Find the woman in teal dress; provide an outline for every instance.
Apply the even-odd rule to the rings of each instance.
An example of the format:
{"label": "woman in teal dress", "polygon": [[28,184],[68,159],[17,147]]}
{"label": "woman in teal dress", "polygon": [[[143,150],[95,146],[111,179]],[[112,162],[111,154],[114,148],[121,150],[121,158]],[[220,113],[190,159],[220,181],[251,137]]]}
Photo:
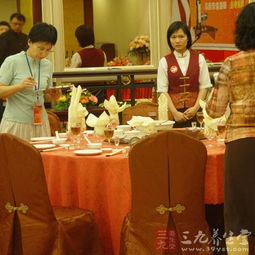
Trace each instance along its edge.
{"label": "woman in teal dress", "polygon": [[28,37],[28,49],[17,54],[7,57],[3,63],[0,70],[0,97],[7,97],[6,107],[0,127],[0,133],[10,133],[19,137],[25,140],[30,140],[31,137],[48,136],[50,135],[50,128],[46,112],[44,106],[44,90],[50,88],[52,85],[52,63],[46,58],[57,40],[57,31],[55,27],[46,23],[38,23],[31,28]]}

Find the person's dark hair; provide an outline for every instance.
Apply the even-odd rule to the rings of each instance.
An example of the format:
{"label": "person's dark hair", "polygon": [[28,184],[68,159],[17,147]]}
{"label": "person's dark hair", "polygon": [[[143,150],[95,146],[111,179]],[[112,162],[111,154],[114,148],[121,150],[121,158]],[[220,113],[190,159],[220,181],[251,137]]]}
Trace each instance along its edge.
{"label": "person's dark hair", "polygon": [[235,42],[236,47],[240,49],[245,51],[246,50],[255,49],[255,3],[250,3],[243,8],[239,14],[236,21]]}
{"label": "person's dark hair", "polygon": [[53,25],[45,23],[36,23],[31,29],[28,35],[28,38],[32,43],[41,41],[42,42],[47,42],[52,44],[54,46],[57,40],[57,31],[55,27]]}
{"label": "person's dark hair", "polygon": [[171,35],[177,31],[177,30],[182,29],[185,35],[186,33],[188,40],[187,45],[187,49],[191,49],[190,48],[192,44],[191,34],[189,29],[187,25],[186,24],[181,22],[182,21],[175,21],[177,22],[173,22],[168,28],[167,33],[167,41],[170,48],[173,52],[174,49],[171,44],[170,39]]}
{"label": "person's dark hair", "polygon": [[4,21],[0,21],[0,26],[8,26],[10,29],[10,24],[8,22]]}
{"label": "person's dark hair", "polygon": [[81,25],[77,27],[75,31],[75,35],[81,47],[85,47],[89,45],[94,45],[95,41],[94,33],[92,28],[85,25]]}
{"label": "person's dark hair", "polygon": [[10,17],[10,21],[15,18],[19,20],[19,21],[23,21],[25,24],[26,20],[25,16],[19,13],[13,13]]}

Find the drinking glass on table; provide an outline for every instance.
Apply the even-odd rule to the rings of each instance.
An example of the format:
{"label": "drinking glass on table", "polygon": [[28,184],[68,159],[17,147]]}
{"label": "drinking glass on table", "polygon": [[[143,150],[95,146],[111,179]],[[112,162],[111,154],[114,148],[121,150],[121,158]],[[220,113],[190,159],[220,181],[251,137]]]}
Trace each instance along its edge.
{"label": "drinking glass on table", "polygon": [[73,145],[75,149],[80,147],[81,137],[82,128],[81,127],[81,123],[79,122],[73,122],[75,123],[71,123],[70,130],[71,136],[71,140]]}
{"label": "drinking glass on table", "polygon": [[111,140],[112,136],[113,138],[114,132],[114,127],[110,124],[109,124],[105,127],[104,132],[105,138],[107,139],[109,144],[110,144]]}
{"label": "drinking glass on table", "polygon": [[217,124],[217,131],[218,141],[220,142],[224,142],[224,137],[226,126],[226,124],[224,120],[220,120]]}
{"label": "drinking glass on table", "polygon": [[205,137],[207,138],[208,142],[206,145],[208,147],[214,147],[215,143],[214,145],[214,140],[215,140],[217,133],[216,135],[216,130],[210,129],[208,129],[207,132],[204,133]]}
{"label": "drinking glass on table", "polygon": [[200,125],[200,128],[204,127],[203,126],[204,116],[202,111],[200,111],[196,113],[196,118]]}

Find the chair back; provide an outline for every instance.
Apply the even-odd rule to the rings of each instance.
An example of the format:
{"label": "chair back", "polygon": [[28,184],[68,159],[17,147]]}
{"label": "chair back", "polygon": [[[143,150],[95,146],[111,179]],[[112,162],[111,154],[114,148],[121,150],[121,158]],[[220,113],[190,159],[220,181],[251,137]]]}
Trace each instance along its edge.
{"label": "chair back", "polygon": [[[32,253],[30,251],[33,241],[38,244],[38,254],[48,254],[54,244],[56,233],[57,235],[57,223],[49,199],[42,161],[40,154],[34,147],[27,142],[10,134],[0,134],[0,188],[1,192],[0,201],[0,255],[15,254],[23,255]],[[30,240],[30,243],[22,241],[23,237]]]}
{"label": "chair back", "polygon": [[47,110],[48,118],[50,126],[51,132],[51,136],[55,136],[55,131],[56,131],[60,132],[61,130],[60,120],[58,116],[53,112],[49,110]]}
{"label": "chair back", "polygon": [[107,58],[107,62],[108,62],[114,59],[115,57],[115,44],[111,43],[105,43],[101,45],[101,49],[105,52]]}
{"label": "chair back", "polygon": [[[207,154],[205,146],[199,141],[186,135],[172,131],[167,131],[158,133],[140,141],[134,146],[130,152],[129,157],[132,191],[132,206],[130,214],[125,219],[122,230],[121,251],[121,255],[134,254],[139,251],[143,254],[168,254],[157,248],[157,238],[160,238],[160,233],[174,233],[172,237],[175,241],[171,243],[173,251],[177,254],[189,254],[182,251],[182,248],[203,248],[207,249],[208,243],[193,243],[195,236],[201,231],[210,242],[209,229],[205,219],[204,194],[204,177]],[[182,242],[188,240],[192,240],[192,246],[187,246]],[[202,254],[204,253],[195,252],[191,254]]]}
{"label": "chair back", "polygon": [[150,102],[142,102],[135,105],[136,106],[127,107],[122,113],[122,124],[126,124],[132,117],[133,116],[137,116],[150,117],[154,119],[158,119],[158,104]]}

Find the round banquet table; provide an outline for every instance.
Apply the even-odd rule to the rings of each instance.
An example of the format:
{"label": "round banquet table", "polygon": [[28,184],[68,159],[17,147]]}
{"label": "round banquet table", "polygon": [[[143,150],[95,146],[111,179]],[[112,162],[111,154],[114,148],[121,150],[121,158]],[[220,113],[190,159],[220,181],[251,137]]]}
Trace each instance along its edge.
{"label": "round banquet table", "polygon": [[[110,255],[118,255],[122,222],[125,216],[129,211],[131,207],[131,187],[128,160],[122,153],[111,157],[107,157],[103,154],[90,156],[77,156],[71,151],[64,149],[54,151],[44,152],[41,153],[44,166],[50,198],[53,205],[70,206],[78,207],[91,210],[94,214],[100,233],[104,247],[105,254]],[[224,202],[223,191],[223,167],[225,146],[224,143],[214,142],[213,147],[206,146],[208,153],[205,178],[205,204],[220,204]],[[209,143],[204,141],[206,145]]]}

